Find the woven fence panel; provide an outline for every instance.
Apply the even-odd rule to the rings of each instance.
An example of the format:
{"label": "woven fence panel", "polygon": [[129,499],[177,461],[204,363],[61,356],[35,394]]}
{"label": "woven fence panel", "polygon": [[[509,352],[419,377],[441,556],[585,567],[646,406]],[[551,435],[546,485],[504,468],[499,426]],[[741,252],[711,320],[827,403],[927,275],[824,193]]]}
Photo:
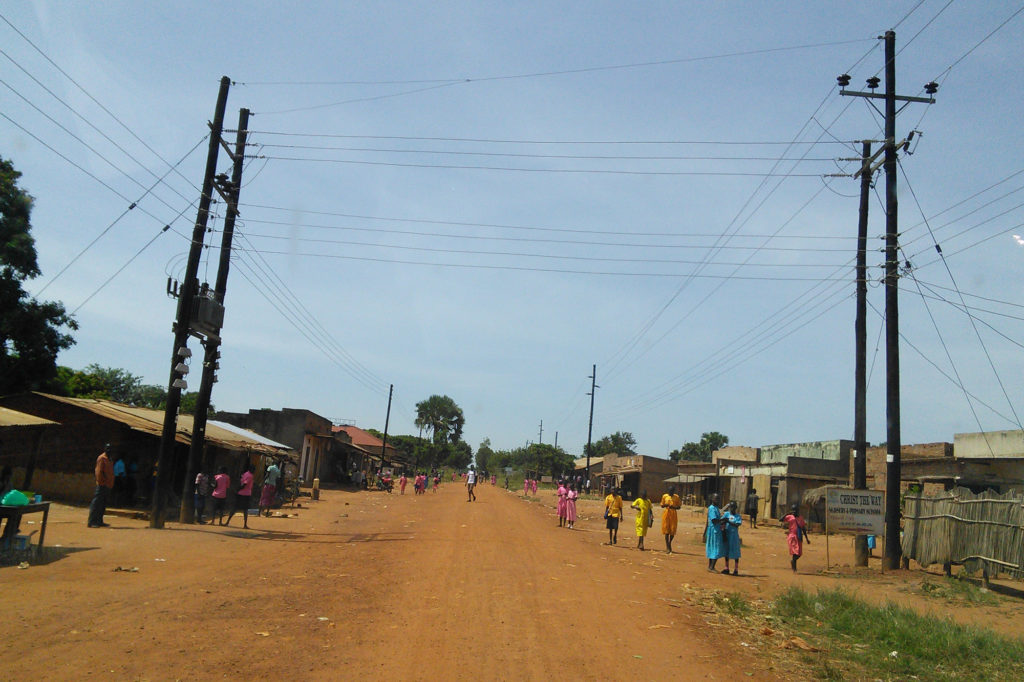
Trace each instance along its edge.
{"label": "woven fence panel", "polygon": [[966,489],[959,489],[930,497],[911,495],[905,496],[904,529],[902,544],[904,556],[913,559],[923,566],[948,563],[963,565],[972,571],[983,568],[991,575],[1004,573],[1020,578],[1024,576],[1024,502],[1018,493],[999,494],[989,491],[975,494]]}

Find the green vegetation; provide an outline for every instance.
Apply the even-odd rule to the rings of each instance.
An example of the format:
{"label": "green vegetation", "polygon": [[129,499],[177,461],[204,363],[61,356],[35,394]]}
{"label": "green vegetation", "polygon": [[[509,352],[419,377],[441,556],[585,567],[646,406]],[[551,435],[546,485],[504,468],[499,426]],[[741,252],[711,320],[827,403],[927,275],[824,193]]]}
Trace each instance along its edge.
{"label": "green vegetation", "polygon": [[711,462],[713,451],[728,445],[729,438],[716,431],[703,433],[699,442],[687,442],[680,448],[671,452],[669,456],[672,461],[694,461]]}
{"label": "green vegetation", "polygon": [[717,609],[733,616],[744,618],[753,614],[753,608],[747,601],[744,596],[738,593],[725,594],[715,593],[712,598]]}
{"label": "green vegetation", "polygon": [[24,288],[25,282],[40,276],[34,239],[31,235],[30,218],[33,199],[17,184],[21,175],[9,161],[0,158],[0,395],[40,389],[55,375],[57,353],[74,344],[74,338],[64,330],[73,331],[79,327],[61,303],[40,301],[28,295]]}
{"label": "green vegetation", "polygon": [[999,601],[995,594],[971,581],[961,574],[956,577],[949,577],[936,581],[925,580],[920,584],[919,593],[932,597],[945,600],[951,603],[966,603],[974,605],[987,605],[992,606],[997,605]]}
{"label": "green vegetation", "polygon": [[[57,366],[55,375],[44,388],[45,391],[61,396],[110,400],[134,406],[162,410],[166,407],[167,389],[156,385],[142,384],[142,378],[120,368],[105,368],[93,363],[81,370],[76,370],[62,366]],[[185,392],[181,397],[180,412],[184,414],[193,414],[198,396],[198,391]],[[215,418],[215,406],[211,403],[209,407],[209,418]]]}
{"label": "green vegetation", "polygon": [[813,593],[797,588],[792,588],[773,600],[772,615],[778,625],[804,638],[823,652],[803,655],[805,662],[817,666],[816,675],[828,679],[932,679],[997,680],[1024,679],[1024,642],[1010,639],[988,631],[918,614],[914,611],[890,604],[882,607],[872,606],[840,590],[823,590]]}

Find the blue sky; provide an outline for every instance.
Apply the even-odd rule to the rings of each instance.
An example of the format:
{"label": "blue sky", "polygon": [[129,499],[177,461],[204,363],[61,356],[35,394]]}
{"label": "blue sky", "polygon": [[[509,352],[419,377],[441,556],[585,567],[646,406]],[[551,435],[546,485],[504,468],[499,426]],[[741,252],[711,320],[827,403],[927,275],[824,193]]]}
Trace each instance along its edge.
{"label": "blue sky", "polygon": [[[1019,428],[1024,394],[1024,247],[1013,237],[1024,232],[1021,106],[1023,12],[1020,3],[914,2],[807,3],[543,2],[320,3],[63,3],[10,1],[1,8],[0,154],[14,162],[36,202],[32,219],[43,275],[28,288],[45,299],[63,301],[82,326],[60,364],[120,366],[152,383],[167,384],[174,302],[165,295],[166,277],[181,277],[205,160],[207,127],[222,74],[233,79],[226,121],[233,128],[241,106],[253,111],[236,252],[227,291],[222,366],[212,399],[219,409],[303,407],[336,420],[383,429],[389,383],[396,385],[390,432],[413,433],[414,404],[434,393],[450,395],[466,412],[465,440],[509,449],[542,438],[579,454],[586,440],[591,366],[598,365],[594,437],[630,430],[642,453],[659,456],[714,429],[741,446],[853,437],[854,279],[858,181],[849,177],[862,140],[882,138],[882,119],[865,100],[839,96],[834,77],[849,71],[854,90],[883,68],[881,33],[897,31],[897,91],[916,96],[928,80],[941,83],[935,105],[911,104],[898,115],[897,136],[920,130],[899,174],[902,259],[910,262],[900,294],[903,443],[951,440],[956,432]],[[885,440],[882,246],[881,176],[871,206],[868,438]],[[224,206],[219,204],[199,278],[214,281]]]}

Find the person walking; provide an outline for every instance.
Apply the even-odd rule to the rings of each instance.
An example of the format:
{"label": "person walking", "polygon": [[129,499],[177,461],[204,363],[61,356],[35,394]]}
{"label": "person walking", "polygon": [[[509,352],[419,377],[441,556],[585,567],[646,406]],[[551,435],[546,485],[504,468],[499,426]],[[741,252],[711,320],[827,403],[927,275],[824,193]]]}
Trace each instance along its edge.
{"label": "person walking", "polygon": [[467,502],[472,502],[476,500],[476,496],[474,490],[476,483],[476,470],[471,466],[467,473],[466,480],[466,484],[468,496]]}
{"label": "person walking", "polygon": [[281,474],[281,470],[277,463],[272,461],[271,465],[265,471],[259,506],[259,512],[262,516],[265,510],[267,516],[270,516],[270,511],[274,504],[277,490],[277,485]]}
{"label": "person walking", "polygon": [[719,501],[719,494],[715,493],[710,496],[707,512],[707,521],[705,531],[706,557],[708,561],[708,571],[713,573],[716,569],[717,560],[724,555],[722,536],[723,515],[718,505]]}
{"label": "person walking", "polygon": [[605,508],[606,527],[609,532],[609,545],[613,545],[617,544],[617,533],[623,509],[623,503],[617,489],[612,488],[610,492],[605,499]]}
{"label": "person walking", "polygon": [[810,544],[805,521],[800,515],[799,510],[799,505],[795,503],[791,506],[790,513],[785,516],[781,521],[782,526],[786,529],[788,547],[791,557],[791,569],[795,574],[797,571],[797,561],[802,555],[802,541],[805,540]]}
{"label": "person walking", "polygon": [[636,526],[636,532],[638,539],[638,549],[644,552],[644,540],[647,533],[648,529],[652,524],[652,504],[648,497],[647,491],[643,490],[640,495],[632,502],[631,507],[637,509]]}
{"label": "person walking", "polygon": [[579,496],[574,485],[570,485],[566,497],[566,519],[569,529],[573,529],[575,521],[577,520],[577,500]]}
{"label": "person walking", "polygon": [[681,509],[681,499],[676,493],[676,489],[674,485],[669,487],[668,492],[663,495],[660,502],[662,510],[661,525],[661,531],[664,537],[666,549],[666,553],[672,554],[672,542],[677,532],[678,518],[677,510]]}
{"label": "person walking", "polygon": [[399,480],[400,494],[403,496],[408,482],[408,479],[404,471]]}
{"label": "person walking", "polygon": [[236,493],[233,507],[224,525],[229,525],[231,519],[240,508],[243,515],[243,528],[248,528],[247,523],[253,485],[254,481],[253,467],[248,463],[240,477],[240,485],[239,489]]}
{"label": "person walking", "polygon": [[106,444],[103,452],[98,456],[95,466],[94,473],[96,485],[93,499],[90,505],[87,525],[91,528],[100,527],[106,527],[110,525],[103,520],[109,498],[115,482],[113,464],[108,454],[111,449],[111,444]]}
{"label": "person walking", "polygon": [[738,575],[738,567],[741,554],[741,544],[739,534],[739,529],[742,524],[742,517],[737,511],[737,505],[735,501],[729,501],[723,518],[724,534],[724,554],[726,566],[722,573],[729,574],[729,562],[733,561],[732,575]]}
{"label": "person walking", "polygon": [[225,524],[223,519],[228,489],[230,485],[230,478],[225,467],[220,467],[219,471],[214,478],[214,489],[211,494],[213,501],[213,508],[211,514],[211,522],[214,515],[216,515],[220,526]]}
{"label": "person walking", "polygon": [[751,528],[756,528],[756,524],[759,507],[759,497],[756,489],[752,489],[746,500],[745,511],[748,516],[749,522]]}
{"label": "person walking", "polygon": [[557,496],[556,514],[557,513],[559,527],[567,526],[566,514],[567,510],[566,506],[568,490],[565,485],[564,481],[560,481],[556,492]]}

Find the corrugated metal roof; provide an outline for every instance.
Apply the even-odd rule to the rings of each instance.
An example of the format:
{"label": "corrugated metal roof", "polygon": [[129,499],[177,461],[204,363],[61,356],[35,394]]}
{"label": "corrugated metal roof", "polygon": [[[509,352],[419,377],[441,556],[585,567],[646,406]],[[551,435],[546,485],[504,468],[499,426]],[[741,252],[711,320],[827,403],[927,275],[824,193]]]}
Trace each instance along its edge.
{"label": "corrugated metal roof", "polygon": [[[157,436],[162,436],[164,412],[148,408],[130,406],[102,399],[71,398],[40,393],[43,397],[84,409],[103,417],[122,423],[134,430]],[[231,450],[251,450],[261,452],[277,452],[291,449],[286,446],[266,443],[266,439],[254,433],[240,433],[223,428],[219,422],[208,421],[205,434],[207,442],[219,447]],[[190,444],[193,425],[193,416],[189,415],[178,415],[175,441],[185,444]]]}
{"label": "corrugated metal roof", "polygon": [[57,425],[58,423],[50,420],[4,407],[0,407],[0,426],[34,426]]}

